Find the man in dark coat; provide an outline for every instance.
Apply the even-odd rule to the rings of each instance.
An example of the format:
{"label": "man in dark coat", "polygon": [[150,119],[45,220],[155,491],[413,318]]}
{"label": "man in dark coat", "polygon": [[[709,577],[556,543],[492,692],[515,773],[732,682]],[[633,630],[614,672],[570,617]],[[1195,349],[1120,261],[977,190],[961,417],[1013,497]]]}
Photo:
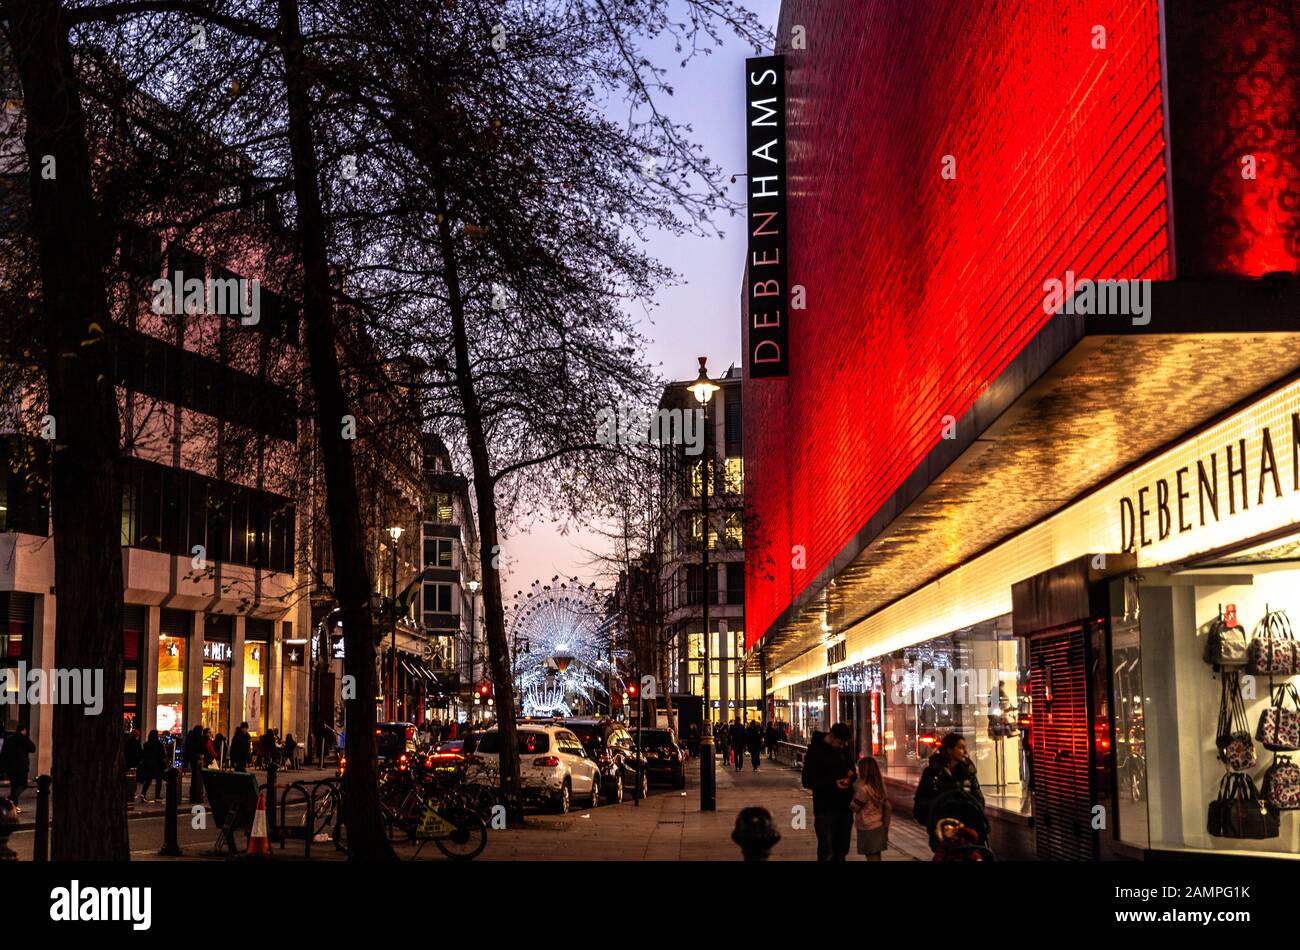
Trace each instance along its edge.
{"label": "man in dark coat", "polygon": [[775,758],[776,747],[778,740],[778,733],[775,724],[769,721],[764,735],[768,759]]}
{"label": "man in dark coat", "polygon": [[845,723],[835,723],[829,733],[815,733],[805,755],[801,784],[813,793],[814,828],[817,836],[819,861],[844,861],[849,853],[853,816],[849,806],[853,796],[854,764],[849,748],[853,733]]}
{"label": "man in dark coat", "polygon": [[246,773],[251,756],[251,738],[247,722],[241,722],[231,740],[230,751],[230,759],[234,770]]}
{"label": "man in dark coat", "polygon": [[5,732],[3,738],[3,745],[0,749],[0,773],[6,776],[10,783],[9,799],[13,806],[15,813],[20,813],[19,800],[28,786],[30,763],[30,755],[36,753],[36,748],[30,739],[25,728],[20,729],[16,723],[11,722]]}
{"label": "man in dark coat", "polygon": [[732,751],[733,763],[738,771],[743,770],[746,748],[746,737],[745,728],[738,717],[730,724],[730,731],[729,744]]}
{"label": "man in dark coat", "polygon": [[204,753],[206,745],[203,733],[203,728],[201,724],[195,726],[186,734],[182,750],[185,767],[190,773],[190,803],[201,803],[204,799],[201,770],[203,766]]}
{"label": "man in dark coat", "polygon": [[757,721],[751,721],[746,728],[746,744],[750,753],[752,767],[756,772],[759,767],[759,762],[763,744],[763,732]]}

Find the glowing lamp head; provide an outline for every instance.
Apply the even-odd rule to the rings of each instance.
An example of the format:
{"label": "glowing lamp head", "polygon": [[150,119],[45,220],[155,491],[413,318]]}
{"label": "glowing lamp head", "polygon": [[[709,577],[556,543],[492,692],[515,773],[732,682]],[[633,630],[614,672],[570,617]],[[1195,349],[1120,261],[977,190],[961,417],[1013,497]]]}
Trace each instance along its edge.
{"label": "glowing lamp head", "polygon": [[699,373],[696,380],[686,388],[692,392],[699,403],[706,404],[710,401],[714,393],[720,389],[709,377],[706,365],[706,357],[698,357],[699,363]]}
{"label": "glowing lamp head", "polygon": [[394,526],[387,529],[391,539],[395,543],[399,541],[404,529],[399,526]]}

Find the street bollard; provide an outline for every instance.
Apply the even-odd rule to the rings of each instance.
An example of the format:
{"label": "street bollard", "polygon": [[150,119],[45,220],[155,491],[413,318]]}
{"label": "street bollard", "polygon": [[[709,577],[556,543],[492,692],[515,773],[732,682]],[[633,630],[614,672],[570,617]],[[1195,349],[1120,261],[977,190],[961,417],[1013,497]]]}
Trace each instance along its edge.
{"label": "street bollard", "polygon": [[278,771],[277,763],[273,760],[268,762],[266,770],[267,776],[265,786],[266,799],[267,827],[268,842],[273,843],[279,841],[278,829],[276,818],[276,783]]}
{"label": "street bollard", "polygon": [[205,800],[205,795],[202,777],[202,756],[190,762],[190,786],[189,799],[192,804],[202,804]]}
{"label": "street bollard", "polygon": [[716,811],[716,764],[712,734],[707,732],[700,738],[700,811]]}
{"label": "street bollard", "polygon": [[776,830],[770,810],[759,806],[750,806],[741,810],[737,817],[731,838],[741,848],[745,861],[766,861],[772,848],[780,841],[782,835]]}
{"label": "street bollard", "polygon": [[51,775],[45,774],[37,777],[37,797],[34,836],[34,851],[33,860],[37,862],[47,862],[49,858],[50,787],[51,783]]}
{"label": "street bollard", "polygon": [[180,771],[173,766],[166,772],[166,790],[164,828],[164,842],[159,852],[160,856],[170,856],[175,857],[183,855],[178,843],[178,823],[179,791]]}
{"label": "street bollard", "polygon": [[17,853],[8,847],[8,841],[18,822],[14,807],[8,799],[0,799],[0,861],[16,861],[18,857]]}

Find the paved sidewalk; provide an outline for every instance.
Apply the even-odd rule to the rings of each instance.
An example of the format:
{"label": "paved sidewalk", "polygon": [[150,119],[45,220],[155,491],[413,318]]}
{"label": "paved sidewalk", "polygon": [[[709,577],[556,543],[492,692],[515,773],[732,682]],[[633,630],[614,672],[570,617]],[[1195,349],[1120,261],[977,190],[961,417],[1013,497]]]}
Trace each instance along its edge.
{"label": "paved sidewalk", "polygon": [[[718,766],[717,811],[699,811],[698,762],[692,761],[686,792],[656,789],[638,805],[629,800],[620,805],[575,810],[568,816],[530,814],[527,827],[490,833],[488,846],[480,860],[740,861],[742,852],[730,838],[738,811],[750,805],[762,805],[772,812],[782,837],[771,853],[771,860],[816,860],[816,843],[811,806],[811,793],[801,787],[799,772],[765,760],[757,773],[748,768],[740,773]],[[924,830],[902,817],[891,825],[890,850],[884,854],[884,860],[931,860]],[[425,848],[420,857],[438,858],[435,849]],[[853,850],[849,860],[865,860]]]}

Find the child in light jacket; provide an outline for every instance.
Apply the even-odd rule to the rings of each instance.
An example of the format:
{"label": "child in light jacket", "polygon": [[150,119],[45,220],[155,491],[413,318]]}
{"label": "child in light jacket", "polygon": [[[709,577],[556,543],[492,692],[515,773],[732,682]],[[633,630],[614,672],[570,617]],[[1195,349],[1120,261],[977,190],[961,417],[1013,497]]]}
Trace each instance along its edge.
{"label": "child in light jacket", "polygon": [[862,757],[857,764],[858,777],[854,784],[854,795],[849,807],[853,810],[857,839],[857,852],[866,856],[867,861],[880,861],[882,852],[888,848],[888,829],[892,810],[892,806],[885,794],[882,773],[876,760],[872,757]]}

